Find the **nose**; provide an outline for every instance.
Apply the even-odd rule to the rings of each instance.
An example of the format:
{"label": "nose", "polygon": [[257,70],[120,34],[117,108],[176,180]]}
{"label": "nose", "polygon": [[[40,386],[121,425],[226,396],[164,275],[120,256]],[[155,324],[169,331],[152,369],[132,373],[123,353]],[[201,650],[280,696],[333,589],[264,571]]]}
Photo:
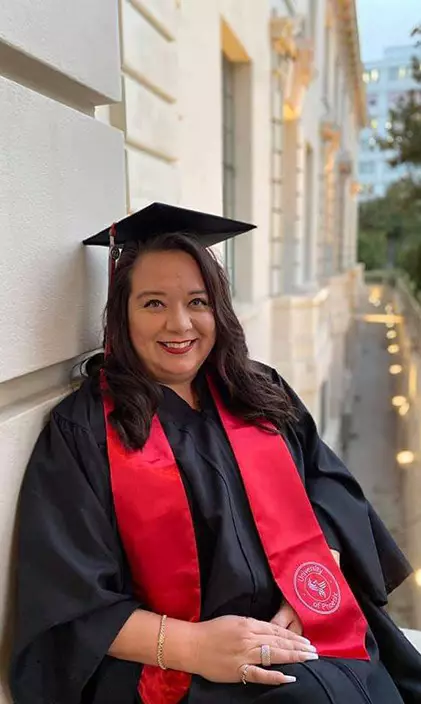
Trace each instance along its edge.
{"label": "nose", "polygon": [[188,309],[183,305],[178,305],[168,309],[166,324],[167,331],[179,335],[190,331],[193,327],[189,309]]}

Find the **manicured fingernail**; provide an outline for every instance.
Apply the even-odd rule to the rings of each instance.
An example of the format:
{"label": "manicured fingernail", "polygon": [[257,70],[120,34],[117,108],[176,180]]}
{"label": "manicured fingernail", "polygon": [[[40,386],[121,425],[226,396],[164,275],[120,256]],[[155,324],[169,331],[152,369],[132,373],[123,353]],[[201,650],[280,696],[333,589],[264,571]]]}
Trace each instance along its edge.
{"label": "manicured fingernail", "polygon": [[319,659],[319,657],[317,653],[312,653],[306,653],[306,660],[315,660]]}
{"label": "manicured fingernail", "polygon": [[291,683],[296,682],[297,678],[292,676],[285,676],[283,681],[286,683]]}
{"label": "manicured fingernail", "polygon": [[309,650],[313,652],[317,652],[317,648],[315,646],[311,645],[309,646]]}
{"label": "manicured fingernail", "polygon": [[306,643],[311,644],[311,641],[308,639],[304,637],[301,637],[302,641]]}

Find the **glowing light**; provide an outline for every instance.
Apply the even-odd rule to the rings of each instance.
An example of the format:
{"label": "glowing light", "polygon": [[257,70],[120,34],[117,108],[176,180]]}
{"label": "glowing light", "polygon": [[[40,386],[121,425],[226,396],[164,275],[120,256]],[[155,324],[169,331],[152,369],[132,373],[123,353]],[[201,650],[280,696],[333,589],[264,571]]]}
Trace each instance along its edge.
{"label": "glowing light", "polygon": [[400,323],[402,320],[402,316],[398,315],[391,315],[379,313],[361,314],[355,313],[355,319],[370,323],[377,323],[381,324],[384,323],[389,328],[393,328],[396,323]]}
{"label": "glowing light", "polygon": [[401,373],[402,371],[402,366],[398,364],[394,364],[389,367],[389,373],[393,375],[397,375]]}
{"label": "glowing light", "polygon": [[415,581],[418,586],[421,587],[421,569],[417,569],[414,574]]}
{"label": "glowing light", "polygon": [[408,412],[410,408],[408,401],[406,401],[399,407],[398,411],[401,417],[405,416]]}
{"label": "glowing light", "polygon": [[370,288],[369,302],[376,306],[380,305],[381,299],[382,289],[380,286],[376,285]]}
{"label": "glowing light", "polygon": [[409,394],[410,398],[414,398],[417,394],[417,368],[416,366],[413,362],[410,367],[409,374],[409,382],[408,380]]}
{"label": "glowing light", "polygon": [[412,451],[408,450],[404,450],[399,452],[396,456],[396,458],[397,462],[401,465],[407,465],[412,464],[415,458],[414,454]]}
{"label": "glowing light", "polygon": [[399,407],[406,403],[407,401],[405,397],[397,395],[392,398],[392,405],[396,407]]}
{"label": "glowing light", "polygon": [[395,344],[391,344],[393,345],[389,345],[388,350],[389,353],[392,354],[397,354],[399,351],[399,345]]}
{"label": "glowing light", "polygon": [[386,334],[387,339],[391,340],[396,338],[397,336],[397,332],[394,330],[388,330]]}

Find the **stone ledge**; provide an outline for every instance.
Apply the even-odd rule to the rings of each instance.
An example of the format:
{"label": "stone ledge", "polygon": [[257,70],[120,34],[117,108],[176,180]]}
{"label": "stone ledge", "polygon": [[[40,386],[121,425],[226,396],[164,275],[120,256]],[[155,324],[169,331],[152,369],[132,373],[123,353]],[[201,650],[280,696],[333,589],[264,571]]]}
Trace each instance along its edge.
{"label": "stone ledge", "polygon": [[408,629],[402,629],[405,635],[408,639],[413,644],[415,648],[421,652],[421,631],[414,630]]}

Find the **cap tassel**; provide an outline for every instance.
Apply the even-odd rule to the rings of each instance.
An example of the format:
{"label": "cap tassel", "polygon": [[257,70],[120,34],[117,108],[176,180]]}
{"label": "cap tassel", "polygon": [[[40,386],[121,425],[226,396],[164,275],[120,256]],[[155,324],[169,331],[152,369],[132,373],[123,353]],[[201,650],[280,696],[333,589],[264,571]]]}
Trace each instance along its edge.
{"label": "cap tassel", "polygon": [[[115,244],[116,230],[116,225],[117,224],[113,223],[109,231],[109,249],[108,272],[108,296],[111,288],[113,281],[118,260],[120,256],[120,252],[119,247]],[[107,336],[105,343],[105,357],[110,353],[110,345]]]}
{"label": "cap tassel", "polygon": [[114,276],[117,262],[119,258],[120,254],[119,247],[115,245],[116,229],[116,224],[114,223],[111,227],[109,231],[109,287],[110,289]]}

